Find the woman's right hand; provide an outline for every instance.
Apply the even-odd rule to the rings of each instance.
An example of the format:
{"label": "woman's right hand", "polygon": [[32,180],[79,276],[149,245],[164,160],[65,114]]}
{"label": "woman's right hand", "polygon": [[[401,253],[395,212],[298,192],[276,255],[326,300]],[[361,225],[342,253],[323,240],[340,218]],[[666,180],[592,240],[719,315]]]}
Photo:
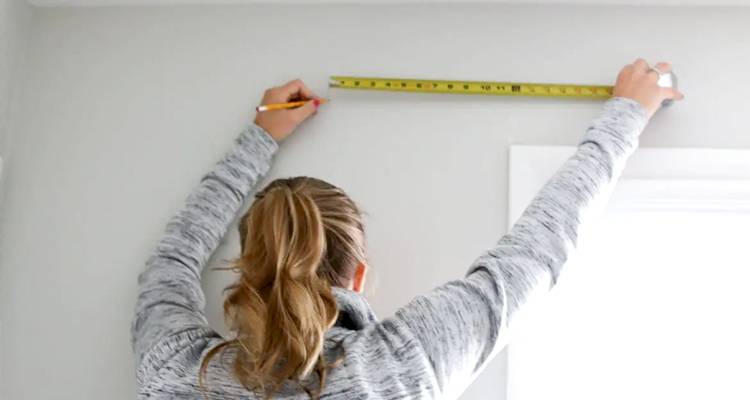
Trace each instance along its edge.
{"label": "woman's right hand", "polygon": [[[613,93],[614,97],[622,97],[629,98],[638,102],[646,109],[649,119],[661,106],[663,101],[667,99],[682,100],[685,96],[675,88],[662,87],[658,85],[659,75],[654,71],[650,70],[649,64],[643,59],[639,58],[633,63],[625,66],[619,73]],[[666,62],[659,62],[653,67],[663,73],[671,72],[671,64]]]}
{"label": "woman's right hand", "polygon": [[288,136],[296,129],[298,125],[311,116],[316,112],[320,103],[320,97],[316,96],[301,80],[296,79],[289,82],[284,85],[266,90],[261,101],[261,105],[311,100],[306,104],[297,108],[265,111],[256,113],[255,124],[266,130],[278,143]]}

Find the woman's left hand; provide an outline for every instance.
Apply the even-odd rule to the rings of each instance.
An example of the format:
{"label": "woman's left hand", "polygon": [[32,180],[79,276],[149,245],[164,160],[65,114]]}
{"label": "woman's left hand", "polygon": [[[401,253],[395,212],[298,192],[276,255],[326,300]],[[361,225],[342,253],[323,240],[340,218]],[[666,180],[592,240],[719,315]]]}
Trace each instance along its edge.
{"label": "woman's left hand", "polygon": [[651,67],[644,59],[640,58],[633,63],[625,66],[619,73],[613,93],[614,96],[629,98],[636,101],[641,104],[646,111],[649,118],[658,110],[661,108],[663,101],[667,99],[677,100],[681,100],[685,97],[681,92],[674,88],[658,86],[658,82],[660,75],[671,71],[672,67],[670,63],[664,62],[660,62]]}
{"label": "woman's left hand", "polygon": [[295,79],[282,86],[276,87],[266,90],[260,105],[310,100],[307,104],[293,109],[286,109],[257,112],[254,123],[267,131],[277,142],[281,141],[292,133],[297,127],[300,124],[315,113],[320,103],[320,98],[312,93],[301,80]]}

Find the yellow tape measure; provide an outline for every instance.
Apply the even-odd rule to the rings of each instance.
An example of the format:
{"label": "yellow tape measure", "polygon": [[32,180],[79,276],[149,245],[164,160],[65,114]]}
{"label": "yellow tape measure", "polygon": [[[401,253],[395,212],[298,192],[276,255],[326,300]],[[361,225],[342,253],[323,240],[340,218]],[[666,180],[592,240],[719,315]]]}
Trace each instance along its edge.
{"label": "yellow tape measure", "polygon": [[348,89],[433,93],[474,94],[481,95],[550,97],[561,98],[580,98],[605,99],[612,96],[613,86],[597,85],[557,84],[509,82],[443,80],[358,77],[350,76],[332,76],[329,83],[330,87]]}

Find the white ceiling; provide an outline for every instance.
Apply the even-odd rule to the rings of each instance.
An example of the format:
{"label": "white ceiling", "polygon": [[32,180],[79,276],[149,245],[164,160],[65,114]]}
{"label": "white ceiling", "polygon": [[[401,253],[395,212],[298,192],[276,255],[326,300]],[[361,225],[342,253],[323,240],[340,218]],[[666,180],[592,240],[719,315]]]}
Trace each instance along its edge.
{"label": "white ceiling", "polygon": [[269,4],[273,3],[296,4],[393,4],[402,3],[406,4],[445,3],[497,3],[520,4],[551,4],[624,5],[655,6],[750,6],[750,0],[479,0],[349,0],[27,0],[32,4],[39,6],[109,6],[199,4],[213,5],[226,4]]}

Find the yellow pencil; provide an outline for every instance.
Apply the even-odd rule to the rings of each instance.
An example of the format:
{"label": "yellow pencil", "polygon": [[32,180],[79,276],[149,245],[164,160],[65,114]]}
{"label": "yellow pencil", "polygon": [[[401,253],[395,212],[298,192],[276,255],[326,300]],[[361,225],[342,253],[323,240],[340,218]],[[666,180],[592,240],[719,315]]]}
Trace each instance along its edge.
{"label": "yellow pencil", "polygon": [[[303,105],[311,101],[315,101],[316,99],[311,100],[297,101],[293,102],[272,104],[268,104],[257,106],[255,111],[260,112],[272,110],[286,109],[298,107]],[[318,105],[327,103],[330,100],[324,99],[317,99]]]}

